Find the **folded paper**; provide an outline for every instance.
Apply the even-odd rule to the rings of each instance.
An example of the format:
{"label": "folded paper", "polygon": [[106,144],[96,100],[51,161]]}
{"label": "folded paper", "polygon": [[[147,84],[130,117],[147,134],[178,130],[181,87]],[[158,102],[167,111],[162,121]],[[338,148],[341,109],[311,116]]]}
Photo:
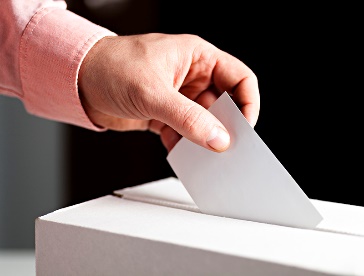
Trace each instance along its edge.
{"label": "folded paper", "polygon": [[224,152],[220,153],[214,152],[197,145],[185,138],[181,139],[169,153],[167,159],[172,168],[201,212],[207,214],[287,226],[305,228],[314,228],[322,219],[321,215],[304,192],[250,125],[228,94],[224,92],[208,110],[221,121],[229,132],[231,139],[230,147]]}

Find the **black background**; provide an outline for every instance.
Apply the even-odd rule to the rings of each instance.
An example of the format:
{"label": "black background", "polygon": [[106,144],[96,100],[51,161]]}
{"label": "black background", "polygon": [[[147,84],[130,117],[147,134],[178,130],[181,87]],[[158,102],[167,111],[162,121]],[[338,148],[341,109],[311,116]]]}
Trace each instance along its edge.
{"label": "black background", "polygon": [[[362,75],[360,37],[362,32],[356,12],[358,7],[343,6],[293,5],[269,5],[257,2],[254,6],[238,1],[207,2],[189,1],[155,1],[141,0],[125,1],[120,4],[96,10],[88,9],[83,1],[68,1],[69,9],[89,19],[122,35],[150,32],[177,33],[189,33],[198,35],[240,59],[254,71],[258,78],[261,96],[261,112],[255,130],[309,197],[324,200],[364,206],[361,188],[363,183],[361,175],[361,94],[363,90],[361,83]],[[69,154],[68,205],[108,194],[113,190],[175,175],[165,159],[167,154],[157,135],[147,132],[134,132],[122,133],[110,131],[98,133],[68,125]]]}

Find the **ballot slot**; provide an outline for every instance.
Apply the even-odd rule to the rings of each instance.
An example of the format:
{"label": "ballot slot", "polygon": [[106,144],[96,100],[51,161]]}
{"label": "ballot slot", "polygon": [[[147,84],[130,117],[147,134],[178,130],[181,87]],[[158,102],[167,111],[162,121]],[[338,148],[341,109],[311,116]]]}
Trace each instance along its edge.
{"label": "ballot slot", "polygon": [[131,187],[126,188],[114,191],[113,195],[126,199],[168,207],[175,208],[188,211],[192,211],[197,213],[201,213],[201,212],[192,199],[184,187],[178,179],[174,177],[170,177],[165,179]]}
{"label": "ballot slot", "polygon": [[174,208],[198,213],[202,213],[201,212],[196,205],[192,205],[174,202],[156,198],[135,196],[128,194],[123,195],[117,194],[113,194],[116,196],[127,200],[131,200],[145,203],[158,205],[166,207]]}
{"label": "ballot slot", "polygon": [[[201,212],[192,199],[179,179],[174,177],[158,180],[143,184],[114,191],[113,195],[122,199],[157,205],[172,208],[198,213],[202,215],[209,215]],[[319,231],[331,233],[355,236],[364,237],[364,207],[332,202],[323,201],[315,199],[309,199],[318,211],[323,215],[324,219],[315,227],[307,230]],[[276,224],[277,227],[289,227],[301,229],[306,229],[304,228]],[[261,223],[263,222],[251,221],[255,223]],[[236,219],[232,218],[225,217],[229,219]]]}

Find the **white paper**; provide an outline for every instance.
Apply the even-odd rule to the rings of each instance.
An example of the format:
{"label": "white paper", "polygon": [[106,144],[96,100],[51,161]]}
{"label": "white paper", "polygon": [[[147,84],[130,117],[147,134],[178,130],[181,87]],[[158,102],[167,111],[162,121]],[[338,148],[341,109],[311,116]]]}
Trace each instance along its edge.
{"label": "white paper", "polygon": [[227,93],[226,92],[208,109],[226,126],[231,138],[231,145],[227,151],[220,153],[213,152],[193,143],[186,138],[182,138],[168,154],[167,159],[172,168],[202,213],[259,222],[304,228],[314,228],[323,218],[303,191],[250,125]]}

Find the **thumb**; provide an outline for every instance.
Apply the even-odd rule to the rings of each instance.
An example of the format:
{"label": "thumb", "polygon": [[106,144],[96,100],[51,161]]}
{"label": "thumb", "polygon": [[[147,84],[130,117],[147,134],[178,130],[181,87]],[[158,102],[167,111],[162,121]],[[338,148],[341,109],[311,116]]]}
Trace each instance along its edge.
{"label": "thumb", "polygon": [[200,105],[186,97],[177,91],[172,91],[172,93],[165,93],[164,96],[162,110],[157,119],[167,124],[180,134],[191,141],[201,146],[213,151],[220,152],[224,151],[230,146],[230,137],[226,129],[218,119],[206,109]]}

